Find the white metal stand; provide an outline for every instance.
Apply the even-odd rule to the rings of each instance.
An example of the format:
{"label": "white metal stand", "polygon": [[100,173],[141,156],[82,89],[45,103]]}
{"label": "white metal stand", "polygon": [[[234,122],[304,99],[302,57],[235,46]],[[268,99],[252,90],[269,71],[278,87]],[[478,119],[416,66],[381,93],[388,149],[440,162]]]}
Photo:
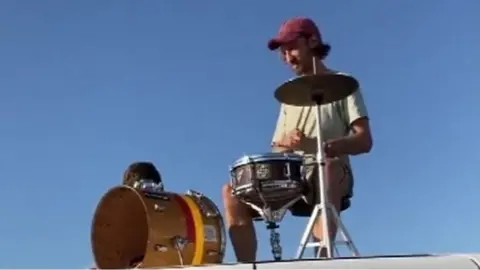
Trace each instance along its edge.
{"label": "white metal stand", "polygon": [[[326,249],[326,254],[327,258],[333,258],[333,249],[336,249],[336,244],[345,244],[354,256],[360,256],[360,255],[348,232],[346,227],[341,220],[339,214],[328,199],[327,192],[328,187],[325,182],[325,156],[323,150],[323,144],[320,124],[321,122],[321,112],[322,96],[316,95],[312,95],[312,100],[314,100],[316,104],[316,113],[317,145],[317,164],[319,183],[319,190],[320,202],[316,204],[307,225],[300,242],[297,252],[297,259],[301,259],[306,248],[318,247],[318,253],[314,256],[319,258],[322,248]],[[308,240],[313,237],[312,233],[315,222],[322,213],[323,236],[321,241],[314,242],[316,241],[309,242]],[[329,218],[333,218],[338,228],[338,233],[342,235],[343,240],[331,242],[329,231]],[[316,73],[316,62],[314,57],[314,73]],[[330,215],[326,214],[330,211]]]}

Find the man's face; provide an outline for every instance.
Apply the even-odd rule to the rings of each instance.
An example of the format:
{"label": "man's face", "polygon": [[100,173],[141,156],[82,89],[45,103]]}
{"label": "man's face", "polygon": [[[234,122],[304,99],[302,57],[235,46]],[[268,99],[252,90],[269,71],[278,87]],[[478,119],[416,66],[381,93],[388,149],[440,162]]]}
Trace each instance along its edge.
{"label": "man's face", "polygon": [[288,64],[297,75],[303,75],[311,73],[313,71],[312,54],[310,48],[308,47],[306,39],[300,38],[287,44],[283,44],[280,48],[280,52],[285,63]]}

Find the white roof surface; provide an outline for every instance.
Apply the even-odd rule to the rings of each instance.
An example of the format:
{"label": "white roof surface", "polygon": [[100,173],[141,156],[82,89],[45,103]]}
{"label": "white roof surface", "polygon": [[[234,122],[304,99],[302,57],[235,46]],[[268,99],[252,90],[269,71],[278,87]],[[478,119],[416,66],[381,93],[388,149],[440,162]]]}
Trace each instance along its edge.
{"label": "white roof surface", "polygon": [[[480,253],[478,254],[462,254],[440,255],[415,255],[393,256],[370,257],[356,258],[338,258],[330,260],[294,260],[279,262],[263,262],[243,264],[227,264],[198,267],[187,267],[198,270],[257,269],[349,269],[480,269]],[[177,268],[169,268],[172,269],[179,269]]]}

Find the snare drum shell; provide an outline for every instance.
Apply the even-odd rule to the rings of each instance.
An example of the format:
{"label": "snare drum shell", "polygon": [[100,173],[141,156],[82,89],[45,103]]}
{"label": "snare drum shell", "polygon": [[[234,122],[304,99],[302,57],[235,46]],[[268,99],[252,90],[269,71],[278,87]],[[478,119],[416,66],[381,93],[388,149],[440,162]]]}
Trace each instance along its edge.
{"label": "snare drum shell", "polygon": [[[144,193],[128,186],[120,186],[110,190],[104,195],[96,209],[92,224],[92,248],[95,261],[99,268],[112,269],[130,268],[134,263],[142,262],[140,268],[168,267],[172,266],[185,265],[219,264],[223,261],[225,249],[225,229],[221,215],[208,216],[204,208],[205,201],[210,203],[209,207],[216,207],[214,203],[204,196],[200,198],[168,192],[154,193]],[[175,245],[175,238],[187,240],[181,252],[181,260]]]}
{"label": "snare drum shell", "polygon": [[303,157],[295,154],[279,153],[270,153],[266,155],[245,156],[236,162],[231,170],[231,184],[233,191],[233,195],[242,201],[256,206],[262,208],[268,207],[272,210],[278,210],[293,200],[301,197],[305,188],[306,184],[304,180],[302,167],[303,165]]}

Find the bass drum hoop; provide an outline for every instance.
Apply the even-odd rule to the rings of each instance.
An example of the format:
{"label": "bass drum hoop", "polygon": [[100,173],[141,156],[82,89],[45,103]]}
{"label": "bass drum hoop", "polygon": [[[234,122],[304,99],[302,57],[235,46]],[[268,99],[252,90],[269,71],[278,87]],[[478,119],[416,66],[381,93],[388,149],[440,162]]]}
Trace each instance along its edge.
{"label": "bass drum hoop", "polygon": [[[142,261],[147,251],[150,231],[147,207],[141,194],[135,189],[129,186],[122,185],[110,189],[103,195],[95,210],[91,228],[91,243],[94,260],[97,268],[113,268],[117,269],[128,268],[137,261]],[[113,245],[117,251],[113,255],[113,250],[104,251]],[[119,237],[111,237],[113,229]],[[108,224],[101,221],[106,220],[112,221]],[[130,244],[128,243],[143,243],[146,245]],[[131,254],[130,258],[126,258],[125,254]],[[122,224],[121,227],[114,224]],[[123,250],[122,254],[117,250]],[[114,256],[121,259],[113,259]],[[134,234],[130,230],[135,230]]]}
{"label": "bass drum hoop", "polygon": [[[155,214],[155,209],[149,209],[152,205],[157,206],[156,202],[147,200],[169,200],[176,198],[190,205],[190,210],[198,213],[197,217],[192,219],[195,230],[207,230],[204,226],[208,224],[213,225],[217,238],[215,244],[209,243],[211,249],[207,249],[206,239],[202,239],[203,244],[197,248],[197,242],[186,250],[189,254],[194,251],[201,251],[198,255],[193,254],[194,261],[184,261],[184,266],[206,264],[216,264],[221,263],[225,255],[226,235],[224,223],[218,207],[211,199],[197,192],[184,194],[169,192],[160,192],[156,193],[144,192],[128,186],[119,186],[111,189],[102,197],[96,209],[92,223],[91,238],[92,249],[95,262],[98,268],[109,268],[120,269],[129,268],[141,262],[146,267],[161,267],[174,265],[149,265],[155,262],[154,256],[162,256],[153,254],[150,241],[160,240],[153,236],[159,233],[158,229],[153,231],[151,226],[158,225],[159,218],[150,216]],[[202,228],[195,228],[202,224]],[[211,256],[212,251],[217,253]],[[160,202],[158,207],[162,207]],[[206,210],[211,210],[213,214]],[[179,206],[177,201],[175,205]]]}

